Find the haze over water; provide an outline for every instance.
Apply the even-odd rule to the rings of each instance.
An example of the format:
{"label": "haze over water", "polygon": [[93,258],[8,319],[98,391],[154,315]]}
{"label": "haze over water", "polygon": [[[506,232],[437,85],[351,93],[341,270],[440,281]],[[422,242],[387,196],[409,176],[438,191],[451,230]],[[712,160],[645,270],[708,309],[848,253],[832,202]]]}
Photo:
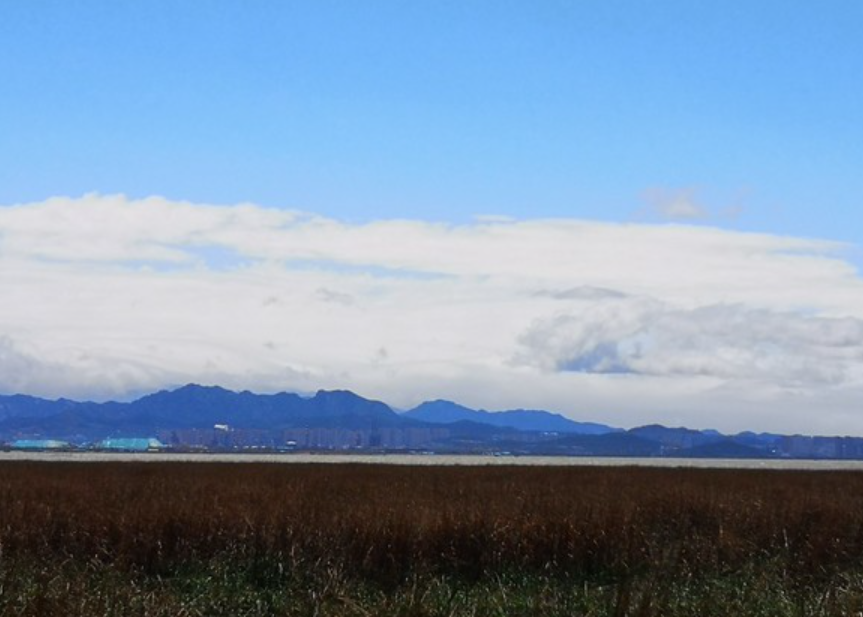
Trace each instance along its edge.
{"label": "haze over water", "polygon": [[366,455],[348,454],[250,454],[148,453],[44,452],[0,452],[0,462],[14,461],[65,462],[94,463],[99,462],[155,462],[229,463],[314,464],[362,464],[428,466],[510,466],[597,467],[601,466],[618,467],[632,466],[666,468],[806,470],[838,470],[863,471],[863,460],[741,459],[700,459],[666,458],[616,457],[497,456],[475,455],[419,455],[397,454]]}

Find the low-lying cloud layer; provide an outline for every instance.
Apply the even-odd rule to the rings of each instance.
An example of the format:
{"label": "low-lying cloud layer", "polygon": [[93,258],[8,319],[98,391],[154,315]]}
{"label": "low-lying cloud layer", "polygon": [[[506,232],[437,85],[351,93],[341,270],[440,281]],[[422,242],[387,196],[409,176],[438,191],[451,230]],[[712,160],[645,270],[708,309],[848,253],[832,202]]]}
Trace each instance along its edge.
{"label": "low-lying cloud layer", "polygon": [[522,336],[524,361],[545,370],[683,377],[708,377],[724,381],[763,381],[785,387],[815,387],[859,381],[863,376],[863,320],[852,318],[825,318],[724,304],[685,309],[670,307],[652,299],[624,297],[613,301],[596,302],[536,323]]}
{"label": "low-lying cloud layer", "polygon": [[846,247],[826,241],[726,231],[704,226],[597,223],[570,219],[517,221],[488,219],[458,226],[420,221],[390,220],[353,224],[298,212],[241,205],[227,207],[115,196],[90,195],[0,208],[0,390],[50,396],[115,398],[190,381],[267,391],[346,387],[403,407],[429,397],[446,397],[489,408],[524,406],[551,408],[575,417],[626,425],[657,421],[703,427],[863,434],[863,411],[856,408],[863,392],[863,280],[842,255]]}

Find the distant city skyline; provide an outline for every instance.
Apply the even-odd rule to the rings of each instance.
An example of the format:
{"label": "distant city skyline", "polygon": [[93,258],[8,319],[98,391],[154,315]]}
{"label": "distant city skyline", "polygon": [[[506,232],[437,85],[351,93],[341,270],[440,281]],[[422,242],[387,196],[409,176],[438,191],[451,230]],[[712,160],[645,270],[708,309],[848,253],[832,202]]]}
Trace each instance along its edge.
{"label": "distant city skyline", "polygon": [[588,2],[284,2],[192,4],[52,1],[0,5],[0,135],[0,392],[99,399],[124,397],[190,381],[263,391],[347,388],[402,408],[439,396],[490,409],[541,408],[626,427],[645,421],[702,428],[863,435],[863,173],[863,39],[863,4],[851,1],[791,5],[774,0],[698,5],[683,0]]}

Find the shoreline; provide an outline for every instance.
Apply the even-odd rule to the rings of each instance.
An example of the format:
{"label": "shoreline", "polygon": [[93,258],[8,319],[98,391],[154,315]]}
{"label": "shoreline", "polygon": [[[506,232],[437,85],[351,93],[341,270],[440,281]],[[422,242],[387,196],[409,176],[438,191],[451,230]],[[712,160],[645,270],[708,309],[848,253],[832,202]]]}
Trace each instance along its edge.
{"label": "shoreline", "polygon": [[500,456],[480,455],[414,454],[284,453],[280,454],[230,453],[178,453],[156,452],[137,453],[119,452],[50,452],[0,451],[0,463],[17,461],[90,463],[95,462],[143,462],[234,463],[301,464],[360,464],[416,466],[478,466],[623,467],[627,466],[665,468],[792,470],[863,471],[863,460],[755,459],[701,459],[679,458],[536,456]]}

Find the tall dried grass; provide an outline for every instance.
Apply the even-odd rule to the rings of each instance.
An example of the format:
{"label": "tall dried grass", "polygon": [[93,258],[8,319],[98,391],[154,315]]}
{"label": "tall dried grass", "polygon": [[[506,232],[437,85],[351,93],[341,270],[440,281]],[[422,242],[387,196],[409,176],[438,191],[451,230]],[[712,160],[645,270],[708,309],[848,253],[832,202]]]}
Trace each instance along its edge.
{"label": "tall dried grass", "polygon": [[[816,593],[832,607],[840,596],[822,598],[843,584],[850,589],[863,569],[863,473],[618,468],[418,467],[340,465],[7,463],[0,466],[0,547],[7,590],[15,585],[14,572],[46,564],[54,579],[67,582],[84,571],[113,574],[146,588],[154,581],[195,580],[205,590],[207,577],[240,577],[248,588],[282,595],[295,583],[313,604],[351,589],[364,591],[350,602],[362,604],[362,596],[416,598],[439,584],[456,591],[491,587],[505,596],[513,588],[523,596],[531,581],[603,590],[606,609],[592,614],[650,615],[670,601],[664,594],[714,581],[756,581],[765,572],[789,590]],[[338,614],[351,614],[349,604],[343,604]]]}

